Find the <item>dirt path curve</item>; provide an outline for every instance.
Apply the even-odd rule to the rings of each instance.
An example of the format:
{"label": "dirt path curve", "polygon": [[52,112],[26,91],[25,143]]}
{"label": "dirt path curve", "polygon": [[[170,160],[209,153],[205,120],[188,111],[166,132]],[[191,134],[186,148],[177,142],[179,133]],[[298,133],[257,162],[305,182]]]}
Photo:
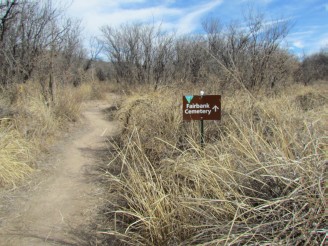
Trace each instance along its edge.
{"label": "dirt path curve", "polygon": [[[13,199],[15,203],[20,203],[14,214],[10,213],[10,218],[5,218],[0,229],[0,245],[15,245],[19,246],[24,245],[30,246],[41,245],[82,245],[82,242],[77,234],[77,231],[83,231],[82,227],[86,225],[98,206],[102,204],[101,197],[102,189],[85,176],[85,170],[89,168],[96,162],[96,157],[93,153],[100,149],[105,147],[105,137],[111,136],[117,132],[117,123],[106,120],[103,111],[111,107],[108,101],[93,101],[87,102],[84,106],[84,120],[83,129],[74,131],[71,136],[57,147],[58,151],[51,160],[56,162],[49,165],[56,165],[49,174],[32,191],[28,191],[24,198]],[[114,96],[110,95],[110,101],[114,102]]]}

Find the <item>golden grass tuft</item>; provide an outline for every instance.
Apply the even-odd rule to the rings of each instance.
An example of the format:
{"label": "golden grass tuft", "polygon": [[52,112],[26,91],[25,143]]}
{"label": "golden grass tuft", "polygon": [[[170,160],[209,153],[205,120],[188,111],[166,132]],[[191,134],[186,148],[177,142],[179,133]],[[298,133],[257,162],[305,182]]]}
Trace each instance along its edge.
{"label": "golden grass tuft", "polygon": [[[221,122],[206,122],[206,144],[203,150],[199,145],[198,124],[194,122],[183,122],[180,103],[181,99],[178,88],[174,97],[165,89],[150,94],[134,95],[124,101],[117,115],[126,127],[116,144],[117,155],[109,165],[105,175],[108,179],[112,205],[109,229],[102,232],[130,245],[254,245],[276,244],[283,245],[324,245],[327,229],[327,219],[325,215],[327,209],[326,180],[328,151],[327,124],[328,120],[327,101],[323,100],[327,87],[309,88],[297,86],[276,95],[263,95],[251,96],[247,93],[237,92],[232,96],[223,96],[223,114]],[[311,108],[305,108],[299,104],[300,96],[320,98],[321,103],[311,103]],[[116,164],[122,169],[118,174],[109,172]]]}
{"label": "golden grass tuft", "polygon": [[[24,139],[23,139],[18,131],[10,128],[9,127],[5,127],[0,124],[0,187],[8,186],[15,187],[17,183],[23,180],[24,177],[32,172],[32,169],[29,165],[28,161],[30,160],[31,156],[30,150],[31,148],[30,144]],[[5,121],[4,119],[1,121]]]}
{"label": "golden grass tuft", "polygon": [[83,91],[84,89],[83,87],[77,88],[65,86],[66,87],[63,87],[58,90],[56,99],[53,106],[53,111],[55,115],[55,118],[61,122],[74,122],[78,121],[81,113],[82,108],[81,107],[81,103],[88,98],[88,91],[87,93]]}
{"label": "golden grass tuft", "polygon": [[95,100],[106,99],[106,93],[110,91],[112,91],[112,85],[111,83],[93,82],[89,82],[87,83],[82,83],[78,88],[78,90],[80,94],[83,98],[85,100]]}

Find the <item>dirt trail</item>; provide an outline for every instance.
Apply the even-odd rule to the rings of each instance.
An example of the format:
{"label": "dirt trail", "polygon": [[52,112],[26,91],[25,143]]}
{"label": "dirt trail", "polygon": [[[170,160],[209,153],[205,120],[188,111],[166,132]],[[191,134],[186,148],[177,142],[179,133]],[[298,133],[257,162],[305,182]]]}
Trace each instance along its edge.
{"label": "dirt trail", "polygon": [[[14,213],[9,213],[8,218],[1,218],[2,222],[0,225],[0,245],[29,245],[82,245],[77,231],[83,231],[82,227],[86,225],[98,206],[102,204],[101,197],[102,190],[85,175],[85,170],[90,168],[96,161],[95,151],[105,148],[105,137],[111,136],[117,132],[117,123],[106,120],[103,111],[111,107],[107,101],[94,101],[85,103],[83,115],[85,123],[83,129],[75,131],[72,136],[57,147],[57,153],[49,164],[55,166],[50,172],[34,189],[24,194],[25,197],[17,198],[12,202],[17,204]],[[111,101],[115,101],[112,94]]]}

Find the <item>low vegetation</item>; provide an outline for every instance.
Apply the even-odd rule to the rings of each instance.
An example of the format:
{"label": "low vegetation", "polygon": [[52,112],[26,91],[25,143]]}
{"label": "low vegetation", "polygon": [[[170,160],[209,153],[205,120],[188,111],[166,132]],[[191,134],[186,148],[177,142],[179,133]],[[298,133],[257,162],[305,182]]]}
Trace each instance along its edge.
{"label": "low vegetation", "polygon": [[181,107],[183,88],[169,89],[165,88],[153,93],[145,92],[133,93],[122,104],[117,116],[125,127],[114,146],[117,151],[112,161],[108,164],[106,174],[110,192],[109,229],[103,232],[111,238],[118,238],[120,242],[132,245],[234,245],[273,243],[287,245],[324,245],[327,229],[326,210],[326,181],[328,151],[327,146],[327,86],[313,87],[293,86],[276,95],[257,94],[256,97],[244,92],[236,92],[232,95],[223,95],[223,113],[221,122],[206,122],[206,146],[202,149],[199,144],[199,135],[198,122],[182,122]]}
{"label": "low vegetation", "polygon": [[42,152],[46,150],[58,135],[60,131],[64,130],[70,122],[75,122],[79,120],[81,111],[81,104],[84,100],[102,97],[103,91],[98,84],[94,83],[83,84],[77,88],[68,86],[58,87],[55,100],[50,106],[43,96],[41,87],[36,83],[31,83],[15,86],[0,93],[1,98],[0,109],[0,187],[14,187],[36,168],[35,163],[36,158]]}

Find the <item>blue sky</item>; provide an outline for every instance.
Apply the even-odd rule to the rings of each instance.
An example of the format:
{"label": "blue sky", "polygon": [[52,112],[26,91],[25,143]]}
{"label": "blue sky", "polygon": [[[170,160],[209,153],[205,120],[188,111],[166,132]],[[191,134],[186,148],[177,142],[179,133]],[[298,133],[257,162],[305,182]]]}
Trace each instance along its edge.
{"label": "blue sky", "polygon": [[69,15],[81,19],[86,35],[100,35],[99,28],[104,25],[108,25],[117,27],[121,24],[126,23],[161,23],[163,29],[169,31],[174,31],[179,35],[191,33],[198,33],[202,31],[201,24],[202,20],[210,16],[219,18],[224,23],[228,23],[233,20],[239,20],[242,26],[243,16],[249,6],[264,13],[268,21],[283,19],[287,19],[292,23],[292,27],[284,45],[288,45],[290,51],[298,55],[304,54],[310,54],[318,51],[323,47],[328,47],[328,0],[74,0],[68,10]]}

